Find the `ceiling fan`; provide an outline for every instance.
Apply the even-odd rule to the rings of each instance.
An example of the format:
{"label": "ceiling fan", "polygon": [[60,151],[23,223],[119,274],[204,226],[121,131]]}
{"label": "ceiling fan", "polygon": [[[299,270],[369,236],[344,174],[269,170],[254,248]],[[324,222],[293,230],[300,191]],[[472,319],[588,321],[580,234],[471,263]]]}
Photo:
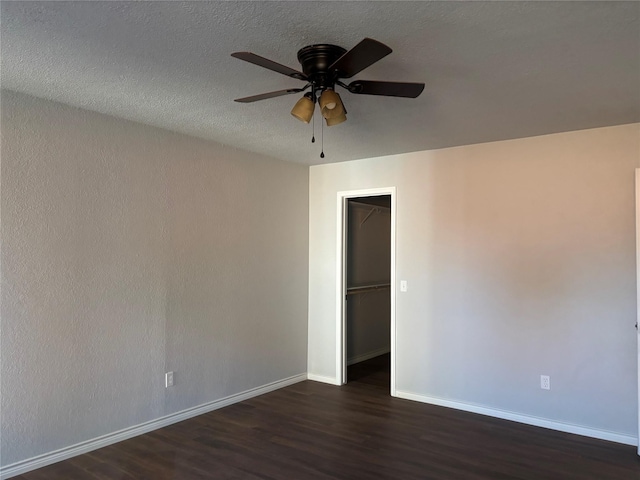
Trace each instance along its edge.
{"label": "ceiling fan", "polygon": [[348,84],[343,83],[340,79],[348,79],[380,60],[393,50],[380,42],[370,38],[365,38],[349,51],[341,47],[329,44],[319,44],[306,46],[298,51],[297,58],[302,67],[301,72],[250,52],[234,52],[231,56],[307,83],[301,88],[290,88],[237,99],[236,102],[248,103],[286,95],[299,93],[311,89],[296,103],[291,112],[293,116],[306,123],[311,122],[316,101],[329,127],[346,121],[346,110],[335,88],[339,86],[354,94],[376,95],[415,98],[421,94],[424,88],[424,83],[391,82],[384,81],[356,80]]}

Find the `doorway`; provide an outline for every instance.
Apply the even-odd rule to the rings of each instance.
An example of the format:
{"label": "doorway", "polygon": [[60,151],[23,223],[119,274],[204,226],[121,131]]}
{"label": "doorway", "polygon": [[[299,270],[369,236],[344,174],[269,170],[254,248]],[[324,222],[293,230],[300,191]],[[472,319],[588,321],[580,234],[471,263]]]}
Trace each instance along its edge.
{"label": "doorway", "polygon": [[395,188],[350,192],[339,194],[339,293],[339,359],[340,385],[350,381],[369,382],[379,385],[384,382],[388,391],[395,395],[394,355],[395,297]]}

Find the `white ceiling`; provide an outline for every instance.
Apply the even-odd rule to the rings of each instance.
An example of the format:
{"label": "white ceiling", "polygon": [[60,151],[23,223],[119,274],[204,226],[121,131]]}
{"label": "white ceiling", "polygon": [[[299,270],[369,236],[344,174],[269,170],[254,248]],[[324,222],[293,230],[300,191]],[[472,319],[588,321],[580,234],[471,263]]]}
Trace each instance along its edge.
{"label": "white ceiling", "polygon": [[[1,79],[3,87],[292,161],[316,164],[529,136],[640,121],[640,2],[517,1],[513,2],[363,2],[269,1],[181,2],[1,2]],[[349,114],[347,123],[324,129],[325,160],[319,159],[320,143],[310,144],[311,129],[288,114],[299,95],[287,96],[250,104],[235,103],[232,99],[305,84],[229,56],[233,51],[249,51],[300,70],[295,53],[306,44],[332,43],[349,49],[366,36],[388,44],[394,52],[353,79],[425,82],[425,92],[417,99],[341,94]]]}

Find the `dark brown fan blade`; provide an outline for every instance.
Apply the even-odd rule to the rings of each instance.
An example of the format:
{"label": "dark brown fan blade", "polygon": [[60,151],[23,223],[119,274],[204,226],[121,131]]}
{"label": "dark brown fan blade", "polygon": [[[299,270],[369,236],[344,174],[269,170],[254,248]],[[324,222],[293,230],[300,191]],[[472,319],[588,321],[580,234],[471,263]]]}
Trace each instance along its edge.
{"label": "dark brown fan blade", "polygon": [[261,100],[277,97],[285,95],[297,93],[301,92],[305,90],[304,88],[296,88],[294,89],[288,89],[270,92],[243,98],[235,99],[234,101],[242,103],[249,103]]}
{"label": "dark brown fan blade", "polygon": [[358,80],[350,83],[347,88],[352,93],[358,94],[377,95],[402,97],[415,98],[419,96],[425,88],[425,83],[388,82],[380,81],[374,81]]}
{"label": "dark brown fan blade", "polygon": [[365,38],[358,44],[339,58],[329,67],[329,71],[338,71],[338,78],[350,78],[381,59],[392,52],[392,49],[378,41],[369,38]]}
{"label": "dark brown fan blade", "polygon": [[307,80],[307,76],[303,73],[273,61],[249,52],[236,52],[231,54],[231,56],[268,69],[287,76],[301,80]]}

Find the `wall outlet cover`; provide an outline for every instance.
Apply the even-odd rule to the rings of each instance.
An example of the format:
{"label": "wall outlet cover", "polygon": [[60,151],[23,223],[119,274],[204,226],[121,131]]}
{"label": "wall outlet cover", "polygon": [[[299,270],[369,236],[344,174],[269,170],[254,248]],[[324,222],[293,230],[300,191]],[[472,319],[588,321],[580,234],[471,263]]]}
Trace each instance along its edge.
{"label": "wall outlet cover", "polygon": [[541,375],[540,379],[540,383],[541,389],[550,390],[550,377],[546,375]]}

